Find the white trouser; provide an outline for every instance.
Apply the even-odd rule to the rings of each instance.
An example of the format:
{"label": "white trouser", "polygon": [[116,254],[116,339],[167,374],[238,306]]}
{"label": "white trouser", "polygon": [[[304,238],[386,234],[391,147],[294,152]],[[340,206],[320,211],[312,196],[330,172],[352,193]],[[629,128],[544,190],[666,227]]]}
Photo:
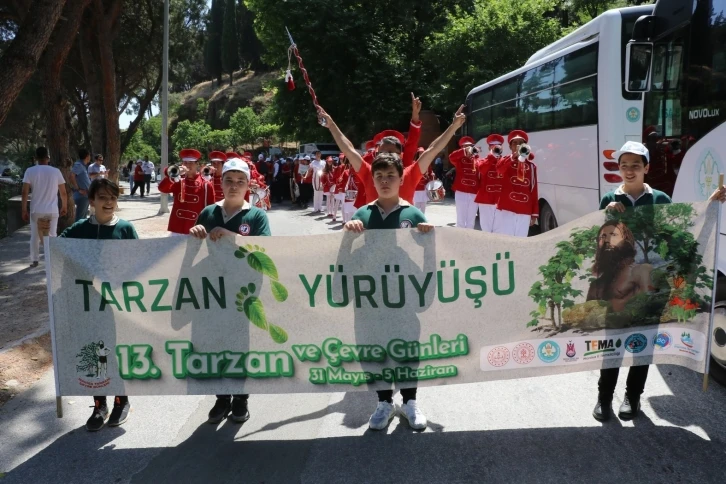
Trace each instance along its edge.
{"label": "white trouser", "polygon": [[476,196],[475,194],[458,191],[455,194],[455,199],[457,218],[457,227],[472,229],[474,228],[475,220],[478,207],[474,201]]}
{"label": "white trouser", "polygon": [[427,202],[428,201],[427,192],[424,190],[417,190],[414,194],[414,206],[419,209],[423,213],[425,213]]}
{"label": "white trouser", "polygon": [[341,192],[334,195],[334,205],[332,213],[334,219],[338,219],[337,218],[338,211],[340,208],[341,216],[344,217],[345,192]]}
{"label": "white trouser", "polygon": [[520,237],[527,237],[529,230],[531,216],[526,214],[517,214],[509,211],[497,210],[494,220],[493,232],[496,233],[510,235]]}
{"label": "white trouser", "polygon": [[351,221],[352,217],[356,210],[353,201],[349,202],[345,201],[344,203],[343,216],[343,221],[346,222]]}
{"label": "white trouser", "polygon": [[38,220],[44,217],[50,218],[50,222],[49,237],[56,237],[58,214],[42,213],[30,213],[30,220],[31,233],[30,244],[30,252],[31,262],[35,262],[39,261],[39,248],[41,240],[37,225]]}
{"label": "white trouser", "polygon": [[313,210],[316,211],[322,211],[323,203],[323,199],[324,191],[320,190],[321,191],[315,190],[314,189],[313,206]]}
{"label": "white trouser", "polygon": [[333,215],[336,210],[336,203],[335,194],[332,192],[327,192],[326,195],[326,203],[327,213],[331,215]]}
{"label": "white trouser", "polygon": [[477,204],[479,211],[479,221],[481,230],[485,232],[493,232],[494,223],[496,211],[496,206],[489,204]]}

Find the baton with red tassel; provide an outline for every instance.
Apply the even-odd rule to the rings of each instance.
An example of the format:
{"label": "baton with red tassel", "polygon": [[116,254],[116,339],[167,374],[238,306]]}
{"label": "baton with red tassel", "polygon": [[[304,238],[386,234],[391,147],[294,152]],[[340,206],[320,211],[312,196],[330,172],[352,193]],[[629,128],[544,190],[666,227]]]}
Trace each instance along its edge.
{"label": "baton with red tassel", "polygon": [[289,91],[295,90],[294,80],[291,72],[292,56],[294,55],[297,60],[299,68],[303,76],[306,85],[311,96],[318,115],[318,121],[322,126],[326,126],[326,121],[320,114],[322,109],[318,102],[317,97],[310,81],[308,73],[303,64],[303,60],[295,43],[287,27],[285,27],[290,41],[290,46],[288,49],[288,68],[286,72],[285,80]]}

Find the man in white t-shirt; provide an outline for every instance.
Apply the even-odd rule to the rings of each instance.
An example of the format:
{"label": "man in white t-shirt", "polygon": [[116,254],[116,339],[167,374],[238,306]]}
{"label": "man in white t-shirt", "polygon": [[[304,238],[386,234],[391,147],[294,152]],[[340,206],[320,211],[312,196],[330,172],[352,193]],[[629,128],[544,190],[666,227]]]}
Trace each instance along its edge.
{"label": "man in white t-shirt", "polygon": [[144,175],[144,182],[146,185],[146,190],[147,196],[150,192],[150,187],[152,176],[155,172],[155,167],[154,163],[149,160],[148,156],[146,156],[144,161],[142,164],[142,168]]}
{"label": "man in white t-shirt", "polygon": [[[49,236],[56,237],[57,223],[59,215],[58,202],[58,194],[60,194],[61,202],[60,216],[65,216],[67,209],[67,201],[65,181],[59,169],[49,166],[49,156],[47,148],[39,147],[36,151],[37,165],[27,169],[24,175],[22,191],[22,217],[24,221],[30,222],[31,230],[30,248],[31,262],[31,267],[38,266],[39,254],[40,236],[38,228],[38,220],[49,220]],[[30,213],[28,213],[27,204],[32,189],[32,198],[30,202]]]}
{"label": "man in white t-shirt", "polygon": [[105,178],[106,176],[107,170],[103,163],[104,159],[102,154],[96,154],[94,158],[94,163],[89,166],[87,170],[89,175],[90,180],[92,181],[98,177]]}
{"label": "man in white t-shirt", "polygon": [[321,178],[326,163],[322,159],[322,154],[319,150],[315,152],[315,159],[310,164],[310,169],[312,170],[314,195],[313,198],[313,213],[323,212],[323,199],[324,191],[322,183],[318,183],[317,187],[315,182],[319,176]]}

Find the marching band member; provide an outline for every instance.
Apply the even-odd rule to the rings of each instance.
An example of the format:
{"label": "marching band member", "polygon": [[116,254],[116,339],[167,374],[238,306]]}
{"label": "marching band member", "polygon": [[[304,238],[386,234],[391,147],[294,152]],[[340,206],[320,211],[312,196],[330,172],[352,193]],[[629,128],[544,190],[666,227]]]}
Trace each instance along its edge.
{"label": "marching band member", "polygon": [[348,188],[348,182],[351,175],[350,172],[350,166],[345,155],[341,153],[339,159],[341,163],[334,171],[334,177],[336,188],[334,200],[335,204],[333,214],[333,221],[337,222],[337,216],[338,208],[340,208],[343,221],[345,222],[351,218],[346,219],[346,206],[348,206],[348,212],[351,217],[355,210],[353,205],[354,199],[348,201],[346,198],[346,192]]}
{"label": "marching band member", "polygon": [[501,193],[497,204],[493,232],[521,237],[527,237],[530,226],[536,223],[539,212],[538,186],[536,165],[531,161],[535,158],[533,153],[523,156],[520,152],[520,146],[528,143],[528,136],[524,131],[514,130],[508,134],[508,143],[512,153],[501,158],[497,163],[497,173],[503,176]]}
{"label": "marching band member", "polygon": [[[426,190],[426,186],[428,182],[434,179],[432,166],[429,166],[428,170],[421,178],[416,187],[413,199],[414,206],[419,209],[423,213],[425,213],[428,197]],[[418,147],[415,159],[416,161],[425,150],[423,147]]]}
{"label": "marching band member", "polygon": [[325,192],[322,183],[320,182],[320,178],[325,167],[326,162],[321,159],[322,154],[319,150],[314,153],[315,159],[310,164],[310,173],[308,176],[313,189],[313,213],[318,213],[323,211],[323,197]]}
{"label": "marching band member", "polygon": [[313,189],[312,188],[312,172],[310,168],[310,155],[305,155],[304,157],[298,160],[298,164],[295,169],[295,180],[299,187],[300,195],[298,200],[301,207],[306,209],[309,205]]}
{"label": "marching band member", "polygon": [[[455,132],[464,122],[466,117],[463,113],[463,104],[457,111],[450,127],[436,139],[429,146],[420,156],[417,162],[404,170],[399,195],[410,204],[417,184],[424,172],[426,172],[437,154],[442,151]],[[345,154],[359,179],[363,181],[367,193],[371,193],[374,201],[377,194],[371,172],[371,165],[365,162],[348,138],[342,133],[329,114],[322,109],[318,113],[326,122],[325,126],[330,130],[337,144]],[[392,145],[395,149],[389,152],[401,153],[401,143],[396,137],[386,137],[381,140],[379,151],[388,152],[387,145]],[[403,194],[403,189],[410,187],[410,194],[407,199]],[[411,175],[408,186],[406,179],[407,169]]]}
{"label": "marching band member", "polygon": [[[208,236],[211,241],[215,242],[227,236],[232,237],[237,235],[248,236],[271,236],[267,215],[261,210],[251,205],[245,198],[251,178],[251,169],[252,163],[248,163],[235,156],[224,163],[222,171],[223,200],[206,207],[199,215],[195,225],[190,229],[190,235],[203,240]],[[233,421],[237,423],[244,423],[251,417],[248,408],[248,394],[227,395],[216,395],[217,399],[214,405],[208,414],[208,423],[217,424],[230,414]]]}
{"label": "marching band member", "polygon": [[479,161],[478,150],[474,145],[474,139],[468,136],[464,136],[459,141],[459,145],[460,149],[452,152],[449,158],[450,162],[456,169],[456,177],[452,188],[455,192],[455,201],[457,217],[457,227],[472,229],[474,228],[477,210],[477,206],[475,202],[476,195],[479,187],[479,179],[477,167]]}
{"label": "marching band member", "polygon": [[326,159],[326,163],[323,172],[323,178],[322,180],[323,188],[326,200],[327,217],[333,217],[335,206],[335,202],[334,197],[336,189],[335,180],[334,176],[336,168],[333,163],[333,158],[329,156]]}
{"label": "marching band member", "polygon": [[213,183],[215,194],[215,202],[221,201],[224,197],[222,186],[222,171],[223,165],[227,158],[224,152],[216,151],[212,151],[209,156],[213,170],[214,168],[213,177]]}
{"label": "marching band member", "polygon": [[178,177],[170,178],[168,172],[169,168],[165,169],[165,177],[159,184],[158,188],[161,193],[173,194],[174,200],[171,214],[169,219],[168,228],[172,236],[187,235],[203,208],[215,202],[215,193],[212,183],[203,179],[198,172],[198,161],[201,157],[201,153],[194,149],[185,149],[180,151],[179,155],[183,163],[178,169]]}
{"label": "marching band member", "polygon": [[475,200],[478,207],[480,227],[482,231],[489,232],[493,231],[496,207],[502,188],[502,182],[503,176],[497,172],[497,163],[501,157],[502,151],[502,147],[504,140],[503,136],[497,134],[493,134],[486,138],[490,151],[486,158],[480,160],[477,168],[480,178],[480,185]]}

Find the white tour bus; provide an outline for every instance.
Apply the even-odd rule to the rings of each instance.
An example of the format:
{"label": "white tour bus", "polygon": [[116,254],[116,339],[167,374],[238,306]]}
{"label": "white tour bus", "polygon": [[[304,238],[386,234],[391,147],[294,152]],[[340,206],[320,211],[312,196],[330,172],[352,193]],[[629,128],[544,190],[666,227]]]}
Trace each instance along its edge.
{"label": "white tour bus", "polygon": [[[485,137],[492,133],[506,134],[516,128],[528,131],[538,168],[541,217],[540,225],[543,232],[598,209],[601,196],[617,187],[621,181],[613,154],[626,140],[645,142],[651,152],[651,166],[646,180],[650,185],[671,195],[676,202],[705,200],[717,186],[719,173],[726,173],[726,0],[658,0],[656,4],[608,11],[565,37],[534,54],[523,67],[472,90],[467,97],[468,117],[465,133],[476,138],[480,147],[486,149]],[[726,383],[726,242],[722,231],[720,244],[711,372],[721,382]]]}

